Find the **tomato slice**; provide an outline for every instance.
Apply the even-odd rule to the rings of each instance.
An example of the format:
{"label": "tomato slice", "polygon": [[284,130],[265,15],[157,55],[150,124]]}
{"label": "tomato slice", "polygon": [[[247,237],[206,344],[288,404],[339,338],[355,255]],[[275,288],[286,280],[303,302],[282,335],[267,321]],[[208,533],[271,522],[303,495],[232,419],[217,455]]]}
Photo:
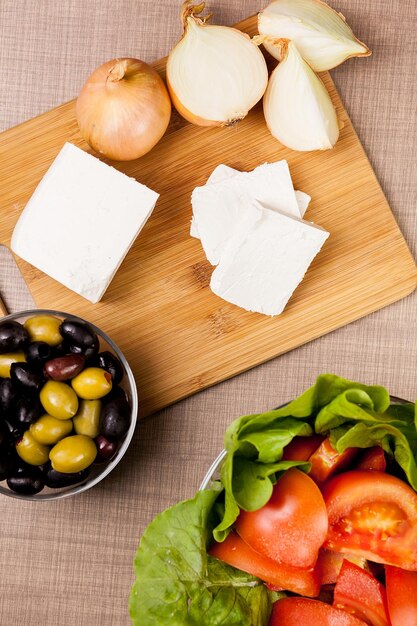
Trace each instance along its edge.
{"label": "tomato slice", "polygon": [[337,452],[330,442],[330,438],[326,438],[311,456],[308,460],[311,464],[309,475],[319,486],[329,479],[332,475],[345,469],[350,465],[353,459],[358,453],[359,448],[348,448],[342,453]]}
{"label": "tomato slice", "polygon": [[328,585],[336,583],[339,574],[344,560],[347,560],[354,563],[361,568],[365,568],[367,564],[367,560],[363,557],[336,552],[328,550],[322,548],[319,553],[318,561],[317,563],[320,569],[322,578],[321,577],[322,585]]}
{"label": "tomato slice", "polygon": [[255,576],[268,583],[277,590],[285,590],[311,597],[317,597],[320,592],[321,575],[317,570],[297,569],[277,562],[258,553],[242,540],[235,532],[231,532],[223,543],[214,543],[208,551],[210,555],[219,559],[230,565]]}
{"label": "tomato slice", "polygon": [[310,436],[297,436],[284,448],[282,460],[290,460],[307,461],[323,441],[324,437],[320,435],[314,435]]}
{"label": "tomato slice", "polygon": [[372,624],[372,626],[390,626],[390,622],[388,614],[386,592],[384,587],[372,574],[352,563],[344,559],[336,584],[334,591],[334,599],[333,606],[344,610]]}
{"label": "tomato slice", "polygon": [[293,468],[284,473],[274,487],[272,495],[268,503],[259,510],[251,512],[241,511],[235,524],[238,535],[256,551],[275,560],[294,567],[312,568],[316,564],[319,549],[327,536],[328,523],[326,507],[320,490],[311,478],[306,474],[297,469]]}
{"label": "tomato slice", "polygon": [[327,508],[329,520],[329,531],[324,547],[335,551],[359,555],[376,562],[400,566],[405,569],[417,570],[417,495],[414,490],[398,478],[381,472],[353,470],[339,475],[330,480],[322,489]]}
{"label": "tomato slice", "polygon": [[391,566],[386,566],[386,588],[388,603],[389,614],[391,619],[392,626],[417,626],[417,572],[412,572]]}
{"label": "tomato slice", "polygon": [[386,460],[384,451],[380,446],[376,446],[365,450],[360,456],[357,463],[355,465],[355,469],[362,470],[369,470],[385,472],[386,468]]}
{"label": "tomato slice", "polygon": [[269,626],[366,626],[366,623],[360,619],[342,610],[333,607],[320,601],[303,598],[290,597],[279,600],[274,603],[271,617],[269,622]]}

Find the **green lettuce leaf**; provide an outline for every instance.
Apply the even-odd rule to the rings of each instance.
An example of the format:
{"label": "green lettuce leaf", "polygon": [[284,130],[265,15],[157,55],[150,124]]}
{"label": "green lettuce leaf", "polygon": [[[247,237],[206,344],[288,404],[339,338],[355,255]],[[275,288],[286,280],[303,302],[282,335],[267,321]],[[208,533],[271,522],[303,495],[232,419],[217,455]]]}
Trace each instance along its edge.
{"label": "green lettuce leaf", "polygon": [[181,503],[165,511],[155,518],[145,531],[135,557],[135,571],[136,579],[130,595],[130,612],[134,626],[161,626],[167,624],[173,626],[266,626],[271,610],[270,594],[264,585],[256,578],[229,566],[207,555],[206,547],[211,528],[211,518],[215,503],[222,488],[216,483],[212,489],[200,492],[193,499]]}
{"label": "green lettuce leaf", "polygon": [[369,447],[378,446],[382,447],[386,452],[393,456],[404,472],[410,485],[417,491],[417,467],[415,451],[417,450],[417,432],[414,425],[408,425],[403,422],[401,428],[389,423],[378,423],[374,425],[369,425],[365,423],[359,423],[352,427],[333,431],[333,442],[338,452],[343,452],[346,448],[353,447],[365,448]]}
{"label": "green lettuce leaf", "polygon": [[[291,466],[277,465],[281,460],[284,448],[297,436],[309,436],[316,432],[327,433],[345,423],[347,418],[352,421],[356,419],[364,421],[387,410],[390,404],[390,398],[387,390],[379,386],[368,386],[330,374],[325,374],[318,377],[315,384],[294,400],[275,410],[264,413],[240,417],[229,426],[225,435],[225,446],[227,453],[221,472],[221,480],[225,490],[224,514],[214,532],[214,536],[217,541],[223,541],[237,518],[240,508],[251,511],[261,508],[270,498],[277,474]],[[307,472],[310,465],[295,461],[292,466],[297,466]]]}

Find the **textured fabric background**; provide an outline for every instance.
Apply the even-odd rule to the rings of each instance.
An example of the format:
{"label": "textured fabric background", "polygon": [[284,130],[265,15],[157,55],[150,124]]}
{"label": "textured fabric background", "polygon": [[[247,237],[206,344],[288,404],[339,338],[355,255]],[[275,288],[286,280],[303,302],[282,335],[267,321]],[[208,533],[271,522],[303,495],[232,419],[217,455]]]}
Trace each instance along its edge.
{"label": "textured fabric background", "polygon": [[[417,398],[417,293],[405,300],[253,370],[180,403],[141,423],[126,457],[110,477],[89,492],[63,502],[35,504],[0,497],[0,626],[128,626],[127,598],[133,578],[132,560],[141,532],[156,513],[180,499],[193,495],[211,462],[222,447],[222,436],[227,423],[240,414],[262,411],[291,398],[312,383],[319,372],[331,371],[366,382],[386,384],[393,394],[412,399]],[[132,55],[151,61],[166,54],[179,35],[178,0],[36,0],[0,0],[0,131],[74,97],[95,65],[118,55]],[[416,70],[417,32],[417,4],[415,0],[332,0],[333,6],[344,13],[356,34],[370,46],[374,53],[370,59],[350,61],[332,72],[346,105],[414,256],[417,252]],[[16,278],[4,250],[0,252],[0,290],[11,311],[33,304]],[[262,8],[259,0],[212,0],[209,4],[219,22],[231,24]]]}

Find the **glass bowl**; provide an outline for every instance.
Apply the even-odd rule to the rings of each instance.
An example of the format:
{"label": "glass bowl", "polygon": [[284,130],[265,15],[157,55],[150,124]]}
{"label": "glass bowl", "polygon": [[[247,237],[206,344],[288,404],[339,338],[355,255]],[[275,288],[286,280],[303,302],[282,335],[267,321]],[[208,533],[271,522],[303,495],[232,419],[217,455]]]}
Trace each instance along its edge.
{"label": "glass bowl", "polygon": [[74,485],[55,489],[46,487],[39,493],[32,495],[20,494],[11,490],[5,481],[0,482],[0,494],[19,499],[27,500],[48,501],[69,497],[87,490],[101,481],[113,470],[123,457],[132,439],[137,421],[138,405],[138,399],[136,383],[131,369],[125,357],[119,348],[106,333],[89,321],[71,314],[58,311],[42,309],[33,309],[2,317],[0,323],[7,321],[17,321],[23,323],[26,319],[35,315],[51,315],[62,319],[66,318],[87,323],[98,336],[100,343],[100,351],[109,351],[116,355],[123,367],[124,375],[120,385],[127,395],[131,408],[131,418],[129,430],[119,444],[117,451],[109,461],[96,463],[91,466],[91,472],[85,480]]}
{"label": "glass bowl", "polygon": [[[212,482],[216,480],[220,479],[220,472],[222,464],[225,458],[227,453],[225,449],[223,449],[214,461],[208,470],[199,488],[200,491],[210,488]],[[393,404],[407,404],[409,401],[399,398],[395,396],[390,396],[391,402]],[[288,403],[284,403],[284,404],[276,408],[281,408]]]}

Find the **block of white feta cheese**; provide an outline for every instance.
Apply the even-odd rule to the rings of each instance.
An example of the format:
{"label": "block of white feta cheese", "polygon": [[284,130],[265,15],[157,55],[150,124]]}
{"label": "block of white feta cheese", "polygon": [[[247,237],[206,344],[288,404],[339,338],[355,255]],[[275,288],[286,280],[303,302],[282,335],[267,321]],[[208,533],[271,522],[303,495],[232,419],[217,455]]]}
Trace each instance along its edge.
{"label": "block of white feta cheese", "polygon": [[129,249],[152,212],[159,195],[144,185],[116,170],[70,143],[66,143],[39,184],[22,213],[13,232],[11,247],[16,254],[67,287],[94,303],[100,300]]}
{"label": "block of white feta cheese", "polygon": [[[227,178],[230,178],[239,173],[239,171],[229,166],[221,164],[215,168],[207,180],[206,184],[216,183]],[[311,196],[304,192],[297,190],[295,192],[296,199],[298,206],[300,217],[303,218],[311,200]],[[277,201],[273,200],[273,205],[269,206],[274,210],[283,210],[279,208],[279,199]],[[247,174],[256,175],[258,168],[256,168]],[[198,232],[196,235],[191,235],[198,238]],[[263,164],[266,165],[274,165],[272,164]]]}
{"label": "block of white feta cheese", "polygon": [[193,229],[199,236],[207,258],[211,264],[216,265],[220,260],[224,248],[229,239],[234,235],[236,226],[240,220],[244,219],[245,199],[259,201],[264,207],[273,211],[279,211],[297,218],[301,217],[287,162],[279,162],[261,165],[252,172],[239,172],[233,176],[229,176],[216,182],[195,188],[192,194],[192,202],[194,222]]}
{"label": "block of white feta cheese", "polygon": [[278,212],[268,210],[253,202],[252,209],[246,208],[245,228],[232,237],[225,248],[219,264],[212,274],[210,287],[214,293],[223,299],[247,310],[272,316],[281,314],[294,291],[302,280],[309,266],[329,235],[326,231],[315,225]]}

